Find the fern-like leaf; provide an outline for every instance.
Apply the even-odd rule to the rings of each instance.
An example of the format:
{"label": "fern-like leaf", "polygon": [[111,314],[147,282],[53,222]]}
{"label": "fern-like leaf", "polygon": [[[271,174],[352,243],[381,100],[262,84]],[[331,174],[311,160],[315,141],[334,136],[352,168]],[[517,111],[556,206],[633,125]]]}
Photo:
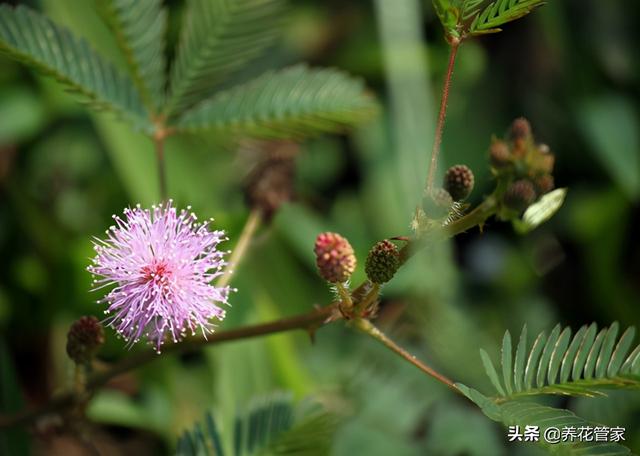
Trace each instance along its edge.
{"label": "fern-like leaf", "polygon": [[310,69],[302,64],[275,72],[269,72],[250,82],[219,93],[186,113],[180,118],[176,125],[179,130],[194,131],[212,130],[268,138],[292,138],[296,139],[317,133],[341,131],[347,127],[369,118],[377,111],[377,105],[373,97],[366,93],[363,82],[334,69]]}
{"label": "fern-like leaf", "polygon": [[165,47],[165,35],[167,27],[167,12],[162,6],[162,0],[100,0],[99,4],[101,13],[113,32],[130,68],[134,81],[146,104],[152,110],[157,111],[163,102],[165,87],[166,70]]}
{"label": "fern-like leaf", "polygon": [[80,95],[80,99],[96,109],[109,109],[134,121],[139,128],[147,127],[147,116],[143,105],[132,81],[120,73],[102,57],[89,47],[86,41],[75,36],[67,29],[56,24],[44,16],[26,7],[20,6],[13,8],[6,5],[0,5],[0,52],[10,57],[22,62],[35,69],[56,78],[69,90]]}
{"label": "fern-like leaf", "polygon": [[601,425],[587,421],[568,410],[551,407],[522,399],[503,401],[499,402],[485,396],[474,389],[459,383],[455,386],[473,402],[478,405],[484,414],[491,419],[507,426],[519,426],[522,431],[527,426],[537,426],[539,430],[539,437],[538,444],[546,449],[549,453],[567,456],[594,456],[598,455],[619,456],[632,454],[628,448],[615,442],[587,442],[571,441],[552,443],[545,441],[544,437],[546,428],[555,428],[561,430],[566,427],[573,427],[575,431],[581,427],[596,427]]}
{"label": "fern-like leaf", "polygon": [[232,73],[242,68],[246,63],[260,55],[262,51],[272,44],[279,34],[279,25],[283,16],[285,0],[189,0],[181,37],[177,51],[177,56],[171,71],[170,94],[167,110],[170,115],[177,114],[210,94],[216,85],[222,82]]}
{"label": "fern-like leaf", "polygon": [[509,399],[524,396],[545,394],[576,395],[591,397],[605,395],[602,389],[640,389],[640,344],[630,353],[636,329],[630,326],[618,340],[619,324],[615,321],[609,328],[605,328],[598,332],[595,324],[581,327],[572,338],[570,328],[561,329],[558,324],[547,337],[543,331],[536,339],[527,355],[526,340],[526,325],[523,329],[514,359],[511,347],[511,336],[507,330],[503,340],[502,357],[501,363],[503,376],[501,381],[486,352],[481,349],[481,358],[490,379],[500,397]]}
{"label": "fern-like leaf", "polygon": [[[235,419],[232,438],[233,447],[230,454],[251,456],[260,454],[279,455],[320,456],[328,454],[333,435],[337,427],[337,421],[334,415],[319,410],[309,411],[300,406],[294,407],[290,395],[278,394],[257,401],[244,413],[239,414]],[[206,413],[205,423],[198,423],[189,431],[185,431],[178,441],[177,454],[181,456],[212,455],[223,456],[227,453],[216,421],[211,413]]]}
{"label": "fern-like leaf", "polygon": [[502,25],[520,18],[528,14],[534,9],[545,3],[544,0],[495,0],[483,9],[481,13],[477,14],[477,8],[480,6],[471,1],[472,5],[467,17],[472,17],[471,11],[475,11],[477,15],[469,27],[469,34],[474,35],[499,32]]}

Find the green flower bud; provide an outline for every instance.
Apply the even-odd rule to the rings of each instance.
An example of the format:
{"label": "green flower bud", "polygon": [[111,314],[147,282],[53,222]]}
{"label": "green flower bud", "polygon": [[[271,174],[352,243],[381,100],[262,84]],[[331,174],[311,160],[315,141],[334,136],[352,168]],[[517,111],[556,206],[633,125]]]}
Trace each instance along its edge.
{"label": "green flower bud", "polygon": [[365,271],[370,281],[374,283],[382,284],[391,280],[398,269],[400,265],[400,254],[397,246],[388,240],[384,240],[375,244],[368,254],[365,264]]}

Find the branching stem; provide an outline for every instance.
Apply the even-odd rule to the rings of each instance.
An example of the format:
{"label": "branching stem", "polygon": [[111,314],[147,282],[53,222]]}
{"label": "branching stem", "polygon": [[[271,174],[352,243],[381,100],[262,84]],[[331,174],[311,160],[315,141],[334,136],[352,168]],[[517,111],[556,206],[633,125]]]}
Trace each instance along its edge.
{"label": "branching stem", "polygon": [[[182,342],[165,346],[163,354],[181,353],[195,350],[203,347],[241,339],[244,339],[273,334],[296,329],[313,330],[331,320],[339,319],[339,314],[336,310],[336,303],[331,305],[292,317],[282,319],[267,323],[243,327],[236,329],[224,331],[211,335],[206,339],[201,337],[187,339]],[[85,394],[98,389],[111,379],[121,374],[149,363],[161,357],[153,350],[149,349],[129,356],[102,372],[96,372],[88,378],[85,392],[80,394],[75,391],[71,391],[54,398],[39,408],[31,409],[26,409],[14,415],[8,416],[0,416],[0,429],[28,424],[45,415],[65,411],[82,401]]]}
{"label": "branching stem", "polygon": [[385,346],[418,368],[423,372],[437,380],[456,392],[459,393],[461,392],[455,387],[454,382],[419,360],[397,344],[388,337],[368,320],[364,319],[358,319],[354,321],[353,326],[359,330],[382,343]]}

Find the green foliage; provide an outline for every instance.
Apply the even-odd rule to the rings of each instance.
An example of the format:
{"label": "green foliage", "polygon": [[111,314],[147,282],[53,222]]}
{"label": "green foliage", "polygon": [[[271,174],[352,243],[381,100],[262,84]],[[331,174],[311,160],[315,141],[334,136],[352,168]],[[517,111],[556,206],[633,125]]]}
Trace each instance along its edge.
{"label": "green foliage", "polygon": [[25,7],[19,6],[15,9],[5,5],[0,5],[0,52],[5,54],[57,79],[71,91],[80,95],[81,100],[87,102],[97,109],[110,109],[130,119],[140,128],[148,125],[144,107],[132,82],[127,76],[121,74],[109,63],[89,47],[86,41],[76,37],[68,30],[59,26],[40,14]]}
{"label": "green foliage", "polygon": [[594,427],[595,424],[581,418],[568,410],[551,407],[520,399],[503,402],[496,402],[473,389],[461,384],[456,384],[459,390],[473,402],[491,419],[507,426],[519,426],[523,429],[527,426],[537,426],[540,431],[540,438],[537,443],[547,450],[549,454],[553,454],[569,456],[576,455],[584,456],[607,455],[613,456],[630,454],[630,450],[626,447],[617,443],[605,442],[601,443],[591,442],[560,442],[553,444],[547,443],[542,437],[547,428],[554,428],[573,427],[577,429],[584,426]]}
{"label": "green foliage", "polygon": [[317,410],[309,411],[301,405],[294,407],[290,396],[279,394],[259,400],[244,413],[237,416],[234,421],[232,440],[233,451],[225,451],[225,442],[220,433],[221,427],[210,412],[206,414],[204,423],[197,423],[192,430],[184,432],[178,441],[177,454],[181,456],[192,455],[213,455],[222,456],[226,454],[243,455],[293,455],[318,456],[328,454],[336,427],[336,417],[326,412]]}
{"label": "green foliage", "polygon": [[445,30],[445,34],[450,38],[462,38],[469,36],[500,32],[503,25],[527,15],[535,8],[544,4],[544,0],[496,0],[483,7],[488,2],[484,0],[433,0],[433,4],[437,14]]}
{"label": "green foliage", "polygon": [[172,69],[170,85],[171,89],[167,109],[169,115],[177,114],[209,94],[216,84],[223,82],[230,74],[243,67],[246,63],[255,58],[277,38],[285,4],[283,0],[189,0],[176,59]]}
{"label": "green foliage", "polygon": [[635,327],[629,327],[618,340],[619,323],[615,322],[608,328],[603,328],[598,333],[596,323],[581,327],[571,339],[571,328],[561,329],[560,325],[556,326],[547,337],[544,331],[539,334],[530,350],[527,351],[527,327],[523,328],[514,358],[512,351],[511,335],[508,330],[504,335],[502,349],[502,381],[487,353],[481,349],[481,356],[486,372],[501,398],[513,398],[522,396],[546,394],[571,395],[592,397],[605,395],[601,390],[606,388],[619,389],[640,389],[640,344],[629,354],[635,334]]}
{"label": "green foliage", "polygon": [[544,4],[544,0],[497,0],[488,5],[482,12],[475,17],[468,30],[471,35],[475,35],[499,32],[502,25],[520,18],[528,14],[535,8]]}
{"label": "green foliage", "polygon": [[279,71],[269,72],[247,83],[219,93],[183,115],[176,124],[179,129],[188,131],[209,130],[238,133],[267,138],[290,137],[297,138],[317,132],[330,132],[343,130],[346,126],[366,119],[376,112],[376,104],[373,98],[365,92],[362,81],[352,79],[343,72],[332,69],[311,69],[302,64]]}
{"label": "green foliage", "polygon": [[152,110],[156,110],[162,105],[165,88],[165,36],[167,25],[167,12],[162,6],[162,0],[99,0],[100,9],[106,21],[112,30],[119,46],[125,56],[136,85],[147,106]]}

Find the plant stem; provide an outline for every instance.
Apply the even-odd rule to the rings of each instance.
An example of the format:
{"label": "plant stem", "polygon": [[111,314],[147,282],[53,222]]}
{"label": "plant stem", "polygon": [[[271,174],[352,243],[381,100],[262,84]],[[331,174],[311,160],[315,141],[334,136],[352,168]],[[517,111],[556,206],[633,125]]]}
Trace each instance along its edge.
{"label": "plant stem", "polygon": [[439,155],[446,115],[448,99],[453,72],[457,52],[461,42],[460,40],[451,40],[450,45],[449,61],[441,95],[441,100],[432,150],[431,157],[426,186],[426,194],[430,195],[433,188],[433,183],[437,167],[437,163]]}
{"label": "plant stem", "polygon": [[389,338],[368,320],[364,319],[358,319],[353,322],[355,327],[364,333],[377,340],[397,354],[418,368],[423,372],[437,380],[456,392],[460,393],[451,380],[436,371],[416,358]]}
{"label": "plant stem", "polygon": [[155,134],[153,138],[155,149],[157,162],[159,183],[160,196],[162,201],[167,201],[166,167],[165,163],[164,150],[164,141],[166,136],[160,129],[157,134]]}
{"label": "plant stem", "polygon": [[362,312],[366,311],[369,306],[377,299],[379,292],[380,288],[380,284],[373,283],[368,293],[356,306],[356,315],[362,315]]}
{"label": "plant stem", "polygon": [[[292,317],[282,319],[267,323],[243,327],[236,329],[224,331],[211,335],[207,338],[191,338],[179,343],[165,346],[163,354],[180,353],[195,350],[202,347],[236,340],[245,339],[299,329],[312,330],[329,322],[340,318],[340,314],[336,310],[336,304],[334,304]],[[61,412],[70,408],[82,400],[82,396],[101,387],[111,379],[116,376],[149,363],[161,357],[153,350],[147,350],[128,356],[105,371],[91,375],[87,381],[85,394],[80,395],[73,391],[55,397],[40,407],[33,409],[26,409],[12,416],[0,415],[0,429],[27,424],[47,414]]]}
{"label": "plant stem", "polygon": [[258,209],[252,209],[243,228],[236,245],[232,252],[227,266],[223,274],[218,281],[216,286],[221,287],[227,286],[231,278],[233,273],[238,267],[242,259],[247,251],[253,237],[262,220],[262,212]]}

